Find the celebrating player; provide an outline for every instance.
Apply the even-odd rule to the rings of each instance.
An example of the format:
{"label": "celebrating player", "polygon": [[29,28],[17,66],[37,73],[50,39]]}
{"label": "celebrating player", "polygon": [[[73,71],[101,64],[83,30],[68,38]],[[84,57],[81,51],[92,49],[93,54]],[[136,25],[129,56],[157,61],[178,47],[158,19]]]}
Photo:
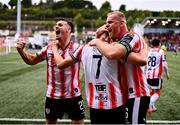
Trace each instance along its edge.
{"label": "celebrating player", "polygon": [[[53,54],[51,46],[47,46],[42,49],[41,51],[35,54],[32,54],[24,50],[25,45],[24,41],[20,40],[17,45],[17,49],[19,53],[23,59],[27,64],[32,65],[39,63],[44,60],[48,61],[47,62],[47,78],[46,97],[45,110],[46,124],[53,124],[57,123],[57,118],[62,119],[64,113],[67,113],[72,121],[72,124],[83,124],[84,122],[84,113],[83,100],[81,95],[80,84],[79,76],[80,68],[80,63],[78,63],[71,65],[71,66],[64,69],[59,69],[56,65],[54,59],[54,54]],[[71,36],[71,34],[74,30],[73,23],[68,20],[62,18],[57,21],[55,28],[56,32],[56,40],[58,49],[58,53],[63,57],[68,57],[70,53],[77,49],[79,46],[79,44],[74,43],[70,40]]]}
{"label": "celebrating player", "polygon": [[[90,107],[90,119],[92,124],[114,124],[112,123],[120,124],[125,123],[125,112],[124,105],[127,99],[127,96],[124,91],[125,91],[123,85],[120,81],[120,65],[121,67],[120,61],[116,60],[110,60],[103,56],[95,46],[93,47],[88,46],[90,45],[85,45],[80,47],[69,57],[65,58],[65,59],[60,56],[57,50],[57,42],[56,44],[55,42],[51,44],[56,62],[59,68],[65,68],[65,67],[77,62],[81,60],[83,65],[85,76],[85,80],[86,96],[88,103]],[[101,39],[105,44],[111,44],[106,42],[110,41],[109,40],[106,36],[108,32],[101,27],[101,28],[97,30],[97,37]],[[129,58],[140,59],[135,63],[146,63],[146,59],[142,58],[143,57],[137,54],[133,55],[134,53],[129,54],[133,54]]]}
{"label": "celebrating player", "polygon": [[[107,57],[109,59],[116,60],[120,60],[123,58],[125,62],[130,55],[128,55],[132,52],[139,53],[142,49],[144,46],[144,42],[137,33],[133,32],[128,32],[125,16],[122,12],[116,11],[112,11],[114,12],[110,12],[107,16],[106,23],[106,29],[108,30],[110,38],[117,42],[115,43],[117,44],[106,44],[102,41],[99,39],[94,39],[91,43],[91,45],[95,45],[99,49],[101,53]],[[127,62],[122,64],[121,69],[121,83],[125,86],[126,86],[128,94],[128,100],[126,104],[127,106],[128,119],[128,123],[138,124],[142,124],[146,123],[146,115],[149,104],[150,99],[150,95],[148,86],[146,78],[143,67],[138,66],[140,65],[135,65]]]}
{"label": "celebrating player", "polygon": [[150,105],[148,111],[150,113],[157,110],[157,108],[155,106],[156,101],[159,99],[160,95],[160,90],[162,87],[162,79],[163,69],[164,69],[166,76],[167,79],[169,79],[168,65],[167,64],[164,52],[161,48],[160,50],[160,40],[156,39],[155,38],[152,42],[152,48],[150,50],[148,58],[147,71],[147,80],[149,85],[151,89],[151,94]]}

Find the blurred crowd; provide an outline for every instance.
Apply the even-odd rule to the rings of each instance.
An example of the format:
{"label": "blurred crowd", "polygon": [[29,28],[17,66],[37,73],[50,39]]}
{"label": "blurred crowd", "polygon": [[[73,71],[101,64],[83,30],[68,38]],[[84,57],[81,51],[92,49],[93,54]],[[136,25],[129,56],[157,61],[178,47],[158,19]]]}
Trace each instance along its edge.
{"label": "blurred crowd", "polygon": [[180,51],[180,33],[173,33],[169,32],[171,33],[150,33],[144,34],[145,39],[149,40],[148,41],[148,43],[152,43],[151,42],[154,38],[159,39],[162,43],[162,45],[165,45],[168,51],[171,51],[175,49],[175,48]]}
{"label": "blurred crowd", "polygon": [[[144,38],[146,39],[148,43],[152,43],[150,42],[155,38],[159,39],[162,43],[162,45],[166,47],[167,49],[167,51],[174,51],[172,50],[176,49],[180,51],[180,33],[146,33],[145,35],[144,33]],[[0,38],[0,47],[2,47],[6,42],[8,37],[3,36],[1,37]],[[85,39],[82,39],[78,41],[81,43],[86,43],[92,40],[94,38],[90,36]],[[39,45],[38,43],[37,45]]]}

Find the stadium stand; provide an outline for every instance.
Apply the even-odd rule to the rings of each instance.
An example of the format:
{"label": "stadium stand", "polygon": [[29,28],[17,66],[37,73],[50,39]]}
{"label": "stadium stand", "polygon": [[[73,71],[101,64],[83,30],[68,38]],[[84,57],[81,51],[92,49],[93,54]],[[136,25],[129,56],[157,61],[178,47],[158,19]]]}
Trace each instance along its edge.
{"label": "stadium stand", "polygon": [[156,38],[161,40],[163,44],[167,47],[167,50],[173,50],[174,46],[178,46],[177,47],[180,51],[180,18],[170,17],[146,17],[142,23],[142,24],[144,27],[144,35],[143,35],[148,41],[150,43],[152,39]]}

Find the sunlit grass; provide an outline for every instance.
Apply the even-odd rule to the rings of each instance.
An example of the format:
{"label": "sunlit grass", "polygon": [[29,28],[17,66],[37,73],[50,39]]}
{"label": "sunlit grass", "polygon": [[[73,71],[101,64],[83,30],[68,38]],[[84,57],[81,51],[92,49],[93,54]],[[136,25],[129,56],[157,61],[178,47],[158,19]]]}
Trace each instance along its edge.
{"label": "sunlit grass", "polygon": [[[10,54],[6,55],[1,55],[0,58],[0,115],[1,118],[44,118],[44,110],[45,92],[46,80],[45,82],[46,76],[46,63],[44,62],[40,64],[33,66],[26,65],[22,60],[18,54]],[[171,77],[168,81],[164,78],[163,87],[161,92],[161,96],[157,103],[158,110],[151,115],[153,116],[148,116],[148,119],[159,120],[179,120],[180,118],[180,79],[180,57],[174,57],[171,51],[167,56],[168,63]],[[81,68],[81,74],[82,90],[84,98],[85,98],[84,81],[83,74]],[[89,112],[88,105],[85,99],[86,118],[89,119]]]}

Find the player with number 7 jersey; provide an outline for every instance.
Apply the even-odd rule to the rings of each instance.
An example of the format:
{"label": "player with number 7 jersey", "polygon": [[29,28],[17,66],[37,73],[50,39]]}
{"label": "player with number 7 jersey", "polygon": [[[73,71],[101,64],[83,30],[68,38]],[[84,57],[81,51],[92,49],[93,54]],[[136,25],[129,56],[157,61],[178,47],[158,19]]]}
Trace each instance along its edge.
{"label": "player with number 7 jersey", "polygon": [[[108,59],[100,53],[96,46],[92,47],[87,44],[81,46],[72,53],[70,57],[64,58],[61,57],[57,52],[56,47],[53,49],[54,57],[57,65],[60,69],[73,64],[74,63],[81,61],[82,62],[85,76],[85,83],[86,97],[88,104],[90,107],[90,116],[91,124],[121,124],[125,123],[125,109],[124,104],[126,103],[127,97],[124,87],[120,82],[120,61],[116,60],[110,60]],[[132,60],[136,59],[136,61],[139,56],[138,60],[142,60],[142,56],[134,53],[135,55],[130,57],[136,57],[130,60]],[[103,34],[100,39],[103,39]],[[106,38],[105,37],[104,42],[106,42]],[[112,44],[110,43],[105,43],[108,44]],[[133,54],[132,52],[130,55]]]}
{"label": "player with number 7 jersey", "polygon": [[119,80],[120,72],[120,64],[118,61],[114,60],[109,60],[104,56],[101,55],[101,54],[96,47],[91,47],[87,45],[83,47],[78,48],[75,53],[74,52],[72,56],[77,62],[77,60],[81,60],[83,65],[85,77],[86,84],[85,85],[87,89],[86,90],[86,94],[88,103],[90,107],[90,108],[101,109],[111,109],[116,108],[124,104],[126,100],[125,96],[121,93],[123,93],[123,88],[121,84],[118,80]]}
{"label": "player with number 7 jersey", "polygon": [[[96,47],[90,47],[89,45],[85,45],[85,46],[80,47],[72,54],[72,58],[76,61],[81,60],[83,66],[85,77],[86,98],[89,106],[90,106],[90,111],[91,123],[101,123],[102,125],[102,121],[108,123],[124,123],[124,116],[125,118],[124,109],[124,105],[126,101],[126,96],[122,85],[120,82],[120,64],[121,63],[116,60],[108,60],[105,56],[101,55],[101,54]],[[117,114],[118,113],[114,112],[115,114],[108,117],[110,118],[101,120],[102,117],[103,119],[107,112],[105,112],[100,115],[98,115],[99,111],[109,111],[115,110],[119,110],[121,111]],[[109,119],[112,119],[114,116],[113,121]],[[101,118],[99,117],[97,116],[101,116]]]}

